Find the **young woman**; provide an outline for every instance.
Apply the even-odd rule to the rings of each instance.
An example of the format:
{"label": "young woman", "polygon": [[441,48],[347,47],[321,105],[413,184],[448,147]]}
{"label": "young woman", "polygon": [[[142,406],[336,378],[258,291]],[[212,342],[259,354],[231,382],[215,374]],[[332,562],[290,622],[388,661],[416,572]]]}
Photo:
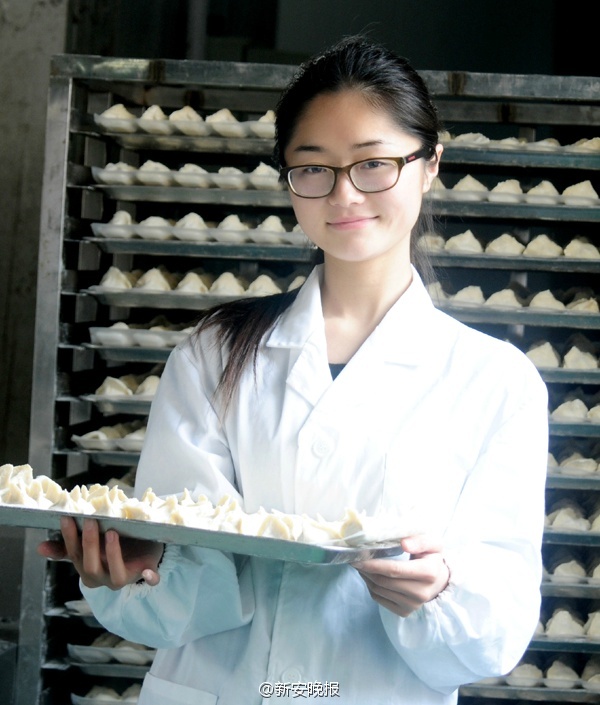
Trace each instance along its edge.
{"label": "young woman", "polygon": [[195,335],[171,354],[153,405],[138,473],[138,493],[151,486],[160,496],[188,489],[218,501],[225,493],[239,498],[248,513],[264,508],[337,519],[346,508],[417,516],[424,533],[404,539],[404,560],[371,560],[352,566],[313,566],[251,558],[245,561],[208,549],[128,543],[109,531],[103,544],[94,521],[87,522],[81,539],[70,520],[63,522],[64,550],[46,543],[40,551],[55,558],[67,553],[80,573],[83,593],[107,630],[160,649],[140,695],[140,705],[235,705],[330,697],[345,705],[438,705],[455,703],[460,684],[508,672],[523,655],[539,617],[544,491],[547,444],[547,389],[526,357],[512,346],[468,328],[435,309],[411,258],[422,200],[437,173],[442,149],[438,142],[439,119],[421,78],[406,62],[381,47],[351,37],[304,65],[283,95],[277,110],[276,151],[300,226],[324,256],[298,292],[222,306],[204,317]]}

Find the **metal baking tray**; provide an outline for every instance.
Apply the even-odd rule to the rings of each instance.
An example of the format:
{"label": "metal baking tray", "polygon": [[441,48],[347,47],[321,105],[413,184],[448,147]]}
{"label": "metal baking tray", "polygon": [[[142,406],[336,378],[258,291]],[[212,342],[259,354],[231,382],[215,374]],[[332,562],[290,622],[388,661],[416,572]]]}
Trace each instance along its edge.
{"label": "metal baking tray", "polygon": [[571,258],[562,256],[550,258],[518,256],[496,256],[489,254],[468,254],[432,251],[430,255],[433,265],[447,267],[503,269],[525,271],[539,270],[544,271],[571,272],[600,272],[600,260],[594,259]]}
{"label": "metal baking tray", "polygon": [[250,260],[256,259],[276,261],[281,260],[299,262],[309,262],[313,256],[315,250],[308,244],[259,244],[248,242],[237,244],[218,242],[197,242],[177,240],[156,240],[103,238],[86,237],[84,241],[93,243],[109,254],[145,254],[175,256],[194,256],[210,258],[220,258]]}
{"label": "metal baking tray", "polygon": [[122,414],[131,414],[148,416],[152,400],[151,398],[136,397],[135,395],[123,397],[114,397],[90,394],[79,397],[84,401],[94,404],[99,411],[104,415]]}
{"label": "metal baking tray", "polygon": [[553,468],[553,472],[548,472],[546,483],[546,488],[553,489],[564,489],[581,490],[600,491],[600,480],[596,471],[591,475],[566,475],[556,472],[556,468]]}
{"label": "metal baking tray", "polygon": [[543,637],[536,637],[530,643],[527,648],[533,651],[548,651],[556,653],[561,652],[570,652],[590,654],[600,654],[600,641],[592,640],[584,637],[577,639],[554,639]]}
{"label": "metal baking tray", "polygon": [[105,185],[97,184],[91,187],[79,187],[75,185],[71,188],[94,189],[113,199],[124,201],[211,204],[215,204],[235,206],[257,206],[283,208],[291,208],[291,200],[288,191],[249,190],[214,188],[205,189],[177,186]]}
{"label": "metal baking tray", "polygon": [[86,456],[99,465],[106,466],[128,467],[137,465],[140,456],[140,452],[130,452],[119,450],[108,451],[84,450],[78,451]]}
{"label": "metal baking tray", "polygon": [[[252,242],[236,244],[220,242],[199,242],[175,240],[146,240],[139,238],[124,239],[101,237],[85,237],[86,242],[92,242],[108,253],[148,254],[217,257],[237,259],[283,259],[297,261],[310,261],[314,251],[310,244],[259,244]],[[487,254],[463,254],[433,251],[429,253],[433,264],[439,267],[482,268],[528,271],[590,272],[595,273],[600,272],[600,260],[559,257],[555,258],[515,257],[504,257]]]}
{"label": "metal baking tray", "polygon": [[172,347],[164,348],[149,348],[137,346],[130,346],[126,347],[97,345],[84,343],[83,346],[89,349],[94,350],[104,359],[114,361],[138,362],[157,363],[165,363],[172,350]]}
{"label": "metal baking tray", "polygon": [[600,369],[589,369],[585,370],[565,368],[538,368],[539,373],[546,382],[553,382],[567,384],[600,384]]}
{"label": "metal baking tray", "polygon": [[596,438],[600,437],[600,423],[585,422],[577,423],[567,423],[554,421],[550,420],[549,425],[549,432],[551,436],[573,437],[575,436],[592,438]]}
{"label": "metal baking tray", "polygon": [[551,528],[546,528],[544,532],[544,544],[554,544],[567,545],[600,547],[600,532],[584,531],[565,531],[555,530]]}
{"label": "metal baking tray", "polygon": [[489,306],[460,306],[449,303],[441,303],[436,306],[464,323],[493,323],[513,325],[523,325],[557,327],[584,329],[600,329],[600,315],[592,313],[576,313],[571,311],[545,312],[531,310],[526,307],[518,309],[502,309]]}
{"label": "metal baking tray", "polygon": [[177,135],[159,136],[153,135],[116,133],[112,132],[109,136],[126,149],[156,149],[161,150],[224,154],[222,153],[248,154],[264,156],[271,156],[273,149],[273,139],[246,137],[242,139],[238,138],[229,138],[210,136],[193,136]]}
{"label": "metal baking tray", "polygon": [[523,220],[528,218],[544,220],[578,222],[600,222],[600,206],[573,207],[565,204],[549,205],[537,205],[523,202],[509,204],[484,201],[451,200],[441,197],[431,201],[431,206],[435,215],[455,216],[463,218],[468,217],[480,217]]}
{"label": "metal baking tray", "polygon": [[506,166],[567,168],[580,169],[600,169],[600,159],[598,155],[591,153],[569,151],[563,147],[548,151],[536,150],[533,145],[524,145],[518,148],[505,148],[495,147],[493,142],[486,143],[480,147],[473,145],[455,145],[451,142],[445,142],[444,147],[444,154],[443,161],[447,163],[496,164]]}
{"label": "metal baking tray", "polygon": [[577,703],[599,703],[598,692],[586,690],[580,687],[568,688],[552,688],[544,686],[530,687],[522,687],[503,685],[483,685],[471,684],[460,687],[460,694],[467,697],[478,697],[503,700],[525,699],[529,702],[534,701],[545,703],[554,702]]}
{"label": "metal baking tray", "polygon": [[[97,664],[77,662],[70,659],[68,665],[76,668],[86,675],[105,677],[137,679],[141,680],[150,669],[150,665],[140,666],[111,663],[106,664],[102,663]],[[110,703],[110,700],[105,702]]]}
{"label": "metal baking tray", "polygon": [[592,583],[588,582],[559,582],[543,581],[541,585],[541,594],[544,596],[595,599],[600,598],[600,584],[597,580]]}
{"label": "metal baking tray", "polygon": [[234,296],[222,296],[214,294],[186,294],[175,291],[161,292],[146,291],[133,289],[125,290],[110,290],[96,285],[80,292],[92,295],[101,303],[105,305],[121,307],[142,307],[197,310],[209,308],[216,305],[248,297],[244,295]]}
{"label": "metal baking tray", "polygon": [[[101,531],[113,529],[123,536],[173,544],[198,546],[233,553],[268,559],[311,564],[340,564],[376,558],[391,557],[403,553],[401,546],[394,542],[352,547],[341,547],[329,545],[316,545],[271,538],[251,536],[143,521],[98,516],[90,517],[98,520]],[[81,528],[85,515],[57,511],[8,506],[0,506],[0,525],[52,530],[59,530],[61,516],[72,516]]]}

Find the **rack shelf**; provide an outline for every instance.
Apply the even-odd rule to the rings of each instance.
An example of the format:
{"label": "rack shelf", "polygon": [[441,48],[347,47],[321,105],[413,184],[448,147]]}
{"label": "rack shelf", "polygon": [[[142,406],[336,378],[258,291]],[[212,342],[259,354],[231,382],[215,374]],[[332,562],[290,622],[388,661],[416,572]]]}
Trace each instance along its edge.
{"label": "rack shelf", "polygon": [[[170,61],[58,56],[53,62],[49,96],[36,333],[30,462],[38,472],[60,478],[88,471],[89,476],[103,468],[134,467],[140,454],[121,451],[91,451],[69,447],[74,428],[109,423],[109,418],[138,420],[149,412],[150,399],[109,399],[81,393],[82,378],[119,368],[164,363],[171,349],[87,344],[86,328],[111,325],[116,319],[136,321],[169,310],[182,318],[228,298],[172,292],[112,291],[95,289],[89,282],[100,282],[106,262],[133,269],[139,260],[174,258],[210,269],[227,260],[234,267],[294,269],[309,264],[315,251],[308,247],[288,244],[228,243],[91,237],[91,223],[105,222],[119,207],[137,215],[157,203],[157,213],[181,213],[180,205],[193,204],[198,212],[223,215],[233,212],[263,217],[266,210],[292,218],[291,201],[287,191],[274,190],[102,185],[92,182],[93,171],[115,157],[138,163],[156,151],[176,162],[193,155],[209,155],[209,162],[253,163],[270,159],[272,139],[106,132],[92,118],[119,98],[135,102],[150,89],[157,98],[168,94],[171,108],[176,95],[182,104],[188,91],[195,91],[205,110],[217,109],[230,102],[231,108],[252,116],[272,108],[296,67],[222,62]],[[424,72],[424,77],[442,109],[456,123],[480,120],[483,125],[497,122],[510,105],[510,126],[532,133],[535,126],[585,125],[598,110],[596,82],[582,78]],[[52,702],[51,670],[82,670],[81,664],[47,659],[48,643],[66,638],[48,604],[62,604],[56,595],[65,589],[64,576],[55,577],[38,558],[25,563],[16,705],[41,705]],[[570,223],[593,236],[600,219],[600,203],[588,206],[509,204],[450,199],[447,195],[430,201],[433,212],[447,224],[497,226],[500,222],[524,232],[540,226],[566,229]],[[548,153],[531,149],[470,148],[448,143],[442,164],[457,172],[472,165],[491,173],[527,169],[549,171],[573,184],[580,175],[593,180],[600,169],[600,155],[562,149]],[[582,275],[589,278],[600,273],[600,260],[512,257],[433,252],[432,263],[450,277],[489,278],[497,272],[517,278]],[[600,314],[460,307],[443,304],[440,308],[465,323],[480,326],[508,326],[517,331],[546,331],[551,338],[582,330],[598,339]],[[460,703],[473,698],[569,702],[600,702],[600,695],[580,688],[567,690],[474,685],[460,689]],[[600,370],[541,369],[547,384],[600,386]],[[600,549],[600,533],[545,531],[544,542],[551,546],[576,546],[592,552]],[[543,598],[598,599],[600,591],[596,585],[543,584]],[[600,489],[597,478],[549,474],[547,489],[591,493]],[[600,643],[537,641],[531,643],[532,652],[600,654]],[[600,438],[600,424],[551,424],[552,441]],[[93,678],[141,678],[146,669],[112,665],[84,666]],[[28,531],[26,556],[34,556],[40,532]],[[84,621],[69,620],[70,627]]]}
{"label": "rack shelf", "polygon": [[172,240],[156,241],[151,241],[139,239],[120,239],[86,238],[86,242],[92,242],[105,252],[112,254],[141,254],[188,257],[219,258],[238,260],[283,261],[294,262],[309,262],[314,252],[313,248],[291,245],[261,245],[249,243],[234,244],[214,242],[184,242]]}

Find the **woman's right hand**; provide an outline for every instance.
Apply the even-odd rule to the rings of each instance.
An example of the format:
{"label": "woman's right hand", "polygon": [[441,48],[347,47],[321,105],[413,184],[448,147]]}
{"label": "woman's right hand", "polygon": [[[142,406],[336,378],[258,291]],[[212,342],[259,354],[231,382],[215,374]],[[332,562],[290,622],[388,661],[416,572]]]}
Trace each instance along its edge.
{"label": "woman's right hand", "polygon": [[93,519],[85,519],[81,534],[73,518],[65,516],[61,518],[61,530],[63,541],[46,541],[39,545],[38,552],[44,557],[56,560],[70,559],[79,574],[84,585],[90,588],[104,586],[114,590],[120,589],[126,585],[143,580],[150,586],[157,585],[160,580],[158,567],[164,551],[164,544],[137,539],[122,537],[114,530],[109,530],[102,536],[99,531],[98,522]]}

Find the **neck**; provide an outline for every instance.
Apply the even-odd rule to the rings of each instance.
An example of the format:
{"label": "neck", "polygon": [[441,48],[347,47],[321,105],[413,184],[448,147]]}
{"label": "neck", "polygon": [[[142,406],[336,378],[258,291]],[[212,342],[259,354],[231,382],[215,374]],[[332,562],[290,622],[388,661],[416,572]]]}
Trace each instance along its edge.
{"label": "neck", "polygon": [[351,263],[325,258],[322,288],[322,302],[325,319],[329,316],[340,316],[378,323],[409,286],[412,280],[412,269],[408,260],[403,266],[391,268],[380,262]]}
{"label": "neck", "polygon": [[412,270],[407,259],[405,266],[391,268],[372,263],[364,262],[359,264],[325,258],[321,294],[329,363],[344,363],[348,361],[371,334],[389,310],[409,286],[412,280]]}

